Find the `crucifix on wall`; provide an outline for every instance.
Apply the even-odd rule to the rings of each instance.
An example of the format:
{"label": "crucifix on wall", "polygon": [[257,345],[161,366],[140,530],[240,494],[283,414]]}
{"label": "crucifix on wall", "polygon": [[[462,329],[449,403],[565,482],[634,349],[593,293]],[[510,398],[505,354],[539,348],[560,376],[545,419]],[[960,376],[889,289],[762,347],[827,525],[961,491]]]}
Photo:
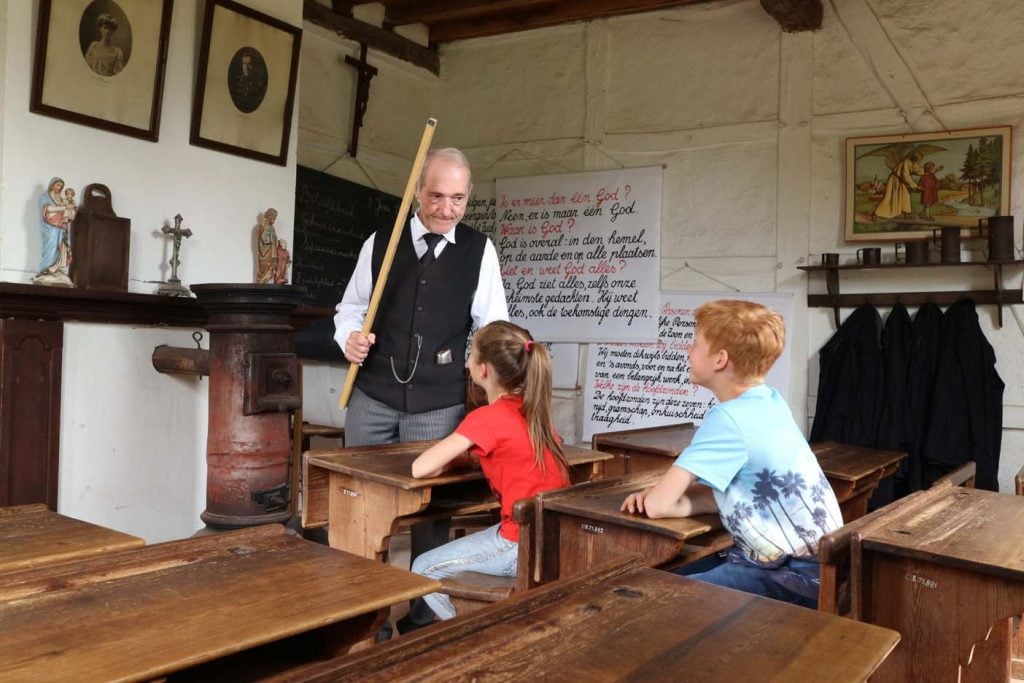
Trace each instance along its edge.
{"label": "crucifix on wall", "polygon": [[377,68],[370,65],[367,61],[367,43],[360,43],[360,56],[358,60],[346,54],[345,61],[357,70],[357,78],[355,108],[349,152],[352,157],[356,157],[358,145],[359,130],[363,124],[363,118],[368,105],[370,83],[372,79],[378,72]]}

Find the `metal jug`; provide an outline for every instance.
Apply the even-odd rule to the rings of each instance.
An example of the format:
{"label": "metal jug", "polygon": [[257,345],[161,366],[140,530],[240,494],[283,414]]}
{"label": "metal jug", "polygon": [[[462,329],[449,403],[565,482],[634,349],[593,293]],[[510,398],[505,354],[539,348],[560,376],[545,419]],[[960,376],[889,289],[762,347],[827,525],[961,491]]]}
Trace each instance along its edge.
{"label": "metal jug", "polygon": [[994,217],[980,219],[978,223],[979,227],[979,233],[985,234],[987,238],[988,256],[988,261],[1013,261],[1015,256],[1014,247],[1013,216],[992,216]]}
{"label": "metal jug", "polygon": [[907,264],[913,264],[928,263],[930,247],[928,240],[910,240],[894,244],[895,261],[900,262],[900,250],[903,249],[903,261]]}
{"label": "metal jug", "polygon": [[[961,261],[960,246],[961,248],[961,227],[955,226],[946,226],[933,230],[933,242],[940,244],[940,260],[944,263],[957,263]],[[941,233],[941,240],[938,238]]]}

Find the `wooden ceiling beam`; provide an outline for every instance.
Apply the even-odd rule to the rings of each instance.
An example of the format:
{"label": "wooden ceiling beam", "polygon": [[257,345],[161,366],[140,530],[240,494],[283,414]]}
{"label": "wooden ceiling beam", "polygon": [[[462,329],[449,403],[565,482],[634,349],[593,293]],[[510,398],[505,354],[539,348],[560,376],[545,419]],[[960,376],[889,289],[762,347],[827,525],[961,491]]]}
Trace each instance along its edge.
{"label": "wooden ceiling beam", "polygon": [[355,3],[350,0],[331,0],[332,10],[337,14],[352,17],[352,8]]}
{"label": "wooden ceiling beam", "polygon": [[418,22],[429,24],[439,22],[476,19],[481,17],[498,14],[513,14],[519,11],[525,11],[533,8],[557,5],[559,0],[493,0],[489,2],[478,0],[390,0],[384,3],[388,20],[396,24],[404,24]]}
{"label": "wooden ceiling beam", "polygon": [[441,43],[456,40],[479,37],[552,26],[564,23],[657,10],[712,1],[708,0],[561,0],[556,3],[519,11],[509,11],[501,15],[489,16],[429,24],[431,43]]}
{"label": "wooden ceiling beam", "polygon": [[321,5],[314,0],[303,0],[303,18],[316,25],[334,32],[341,36],[359,43],[365,43],[371,48],[381,51],[425,69],[436,75],[440,73],[440,61],[437,53],[397,34],[336,13],[329,8]]}
{"label": "wooden ceiling beam", "polygon": [[822,25],[823,11],[821,0],[760,0],[761,7],[780,24],[784,31],[791,32],[796,32],[820,29]]}

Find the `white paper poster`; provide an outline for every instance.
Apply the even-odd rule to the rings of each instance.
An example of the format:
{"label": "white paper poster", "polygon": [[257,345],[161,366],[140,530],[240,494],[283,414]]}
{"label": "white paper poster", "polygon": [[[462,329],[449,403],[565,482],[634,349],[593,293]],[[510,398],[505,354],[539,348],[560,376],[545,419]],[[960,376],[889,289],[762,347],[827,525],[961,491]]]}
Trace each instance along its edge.
{"label": "white paper poster", "polygon": [[496,180],[496,225],[493,237],[498,251],[511,320],[531,330],[535,338],[547,341],[655,341],[658,333],[662,168],[657,167]]}

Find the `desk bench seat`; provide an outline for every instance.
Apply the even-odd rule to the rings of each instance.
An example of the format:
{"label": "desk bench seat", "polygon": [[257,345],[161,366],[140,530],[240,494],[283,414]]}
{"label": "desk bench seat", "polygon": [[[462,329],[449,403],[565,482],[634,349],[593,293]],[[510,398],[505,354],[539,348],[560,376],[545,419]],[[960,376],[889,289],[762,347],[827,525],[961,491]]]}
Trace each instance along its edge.
{"label": "desk bench seat", "polygon": [[460,572],[451,577],[442,579],[442,592],[449,596],[458,615],[475,611],[492,603],[506,599],[513,594],[525,591],[535,586],[534,573],[539,545],[535,522],[537,505],[536,498],[518,500],[513,507],[512,518],[519,525],[520,535],[517,560],[517,575],[513,577],[500,577],[469,571]]}

